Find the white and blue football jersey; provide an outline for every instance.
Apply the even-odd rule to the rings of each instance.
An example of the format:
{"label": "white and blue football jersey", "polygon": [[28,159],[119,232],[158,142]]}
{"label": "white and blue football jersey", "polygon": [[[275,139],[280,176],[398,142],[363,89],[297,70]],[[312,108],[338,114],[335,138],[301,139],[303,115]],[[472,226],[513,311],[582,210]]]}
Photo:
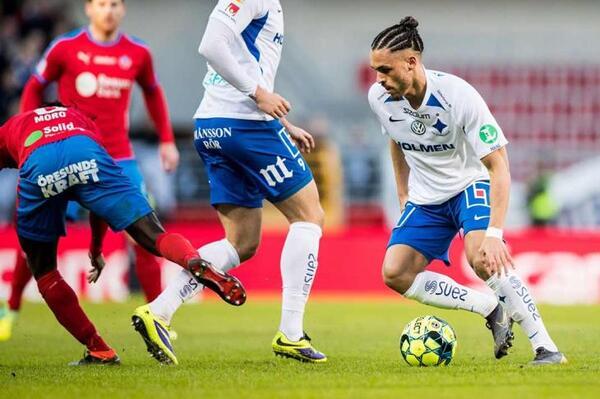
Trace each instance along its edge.
{"label": "white and blue football jersey", "polygon": [[430,70],[426,70],[427,83],[425,96],[420,107],[415,110],[405,98],[394,100],[381,84],[375,83],[371,88],[368,96],[370,105],[382,126],[382,131],[401,147],[410,170],[408,184],[410,201],[416,204],[427,205],[441,204],[460,193],[476,181],[489,179],[489,175],[481,159],[492,152],[504,146],[508,143],[501,129],[481,96],[469,83],[454,75]]}
{"label": "white and blue football jersey", "polygon": [[[236,33],[236,40],[231,46],[231,51],[245,73],[267,91],[273,91],[276,74],[280,62],[284,36],[284,22],[282,8],[279,0],[220,0],[210,16],[224,23]],[[218,117],[251,120],[272,120],[273,118],[259,110],[253,100],[228,83],[208,63],[208,71],[203,82],[205,90],[204,96],[194,118],[209,118]]]}

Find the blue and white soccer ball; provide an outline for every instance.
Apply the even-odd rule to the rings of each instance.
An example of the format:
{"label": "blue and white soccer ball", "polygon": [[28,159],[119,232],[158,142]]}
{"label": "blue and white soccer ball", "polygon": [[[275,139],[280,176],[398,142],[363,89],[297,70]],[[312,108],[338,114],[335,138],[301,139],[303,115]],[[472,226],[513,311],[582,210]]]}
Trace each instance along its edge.
{"label": "blue and white soccer ball", "polygon": [[402,333],[400,340],[400,351],[405,361],[412,366],[433,366],[448,365],[454,356],[457,345],[456,335],[452,327],[444,320],[436,317],[427,315],[416,318],[406,325]]}

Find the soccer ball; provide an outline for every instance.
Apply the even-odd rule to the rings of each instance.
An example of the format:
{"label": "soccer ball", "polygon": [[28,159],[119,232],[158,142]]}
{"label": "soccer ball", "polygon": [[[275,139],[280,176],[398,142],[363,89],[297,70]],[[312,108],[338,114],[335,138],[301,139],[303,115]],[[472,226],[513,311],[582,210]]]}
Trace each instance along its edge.
{"label": "soccer ball", "polygon": [[455,353],[457,344],[456,335],[452,327],[445,321],[437,317],[428,315],[416,318],[406,325],[402,333],[400,340],[400,350],[403,357],[408,364],[412,366],[431,366],[448,365],[451,361]]}

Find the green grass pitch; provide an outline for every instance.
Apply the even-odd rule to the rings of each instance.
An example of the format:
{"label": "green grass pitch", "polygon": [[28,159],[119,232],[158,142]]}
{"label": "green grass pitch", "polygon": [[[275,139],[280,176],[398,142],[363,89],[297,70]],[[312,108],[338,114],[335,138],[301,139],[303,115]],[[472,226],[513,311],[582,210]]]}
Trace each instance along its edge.
{"label": "green grass pitch", "polygon": [[[73,369],[66,366],[67,361],[78,359],[84,349],[58,325],[44,304],[26,304],[16,327],[14,339],[0,345],[0,398],[142,398],[146,399],[169,398],[453,398],[507,399],[546,398],[600,398],[600,306],[558,307],[542,307],[542,313],[550,331],[570,361],[568,365],[536,368],[526,365],[533,356],[525,337],[517,326],[515,346],[510,356],[500,361],[493,359],[491,336],[480,317],[466,312],[440,310],[400,300],[351,300],[317,299],[308,304],[306,326],[316,347],[329,355],[329,362],[322,365],[301,364],[288,359],[276,358],[271,351],[270,343],[279,322],[279,302],[250,298],[246,305],[237,309],[215,301],[182,307],[173,324],[179,335],[175,347],[180,363],[179,367],[163,367],[148,356],[142,341],[129,325],[130,312],[142,301],[137,297],[125,304],[84,305],[103,336],[118,350],[123,362],[122,367]],[[405,323],[422,314],[435,314],[445,319],[455,328],[458,338],[458,350],[452,364],[445,368],[411,368],[403,362],[398,347],[399,335]]]}

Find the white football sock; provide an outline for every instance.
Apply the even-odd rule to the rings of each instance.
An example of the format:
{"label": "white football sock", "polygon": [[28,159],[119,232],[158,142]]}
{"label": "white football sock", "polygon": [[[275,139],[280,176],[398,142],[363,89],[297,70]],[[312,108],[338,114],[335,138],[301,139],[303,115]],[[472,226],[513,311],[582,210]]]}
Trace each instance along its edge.
{"label": "white football sock", "polygon": [[282,297],[282,315],[279,329],[292,341],[299,341],[303,336],[303,318],[305,306],[317,271],[319,242],[322,234],[321,228],[316,224],[305,222],[297,222],[291,224],[281,255],[281,271],[283,288]]}
{"label": "white football sock", "polygon": [[[152,312],[166,322],[170,324],[174,314],[180,306],[194,296],[204,288],[193,276],[189,271],[182,269],[157,298],[149,304]],[[222,239],[205,245],[198,250],[199,255],[204,259],[212,264],[216,269],[227,272],[240,264],[240,260],[237,252],[230,242],[226,239]]]}
{"label": "white football sock", "polygon": [[510,317],[520,325],[530,340],[534,352],[538,347],[543,347],[550,351],[558,351],[557,347],[549,335],[542,320],[540,313],[535,304],[534,300],[527,287],[517,275],[510,274],[499,277],[495,275],[489,278],[486,283],[497,295],[500,303],[505,309]]}
{"label": "white football sock", "polygon": [[410,288],[404,294],[405,297],[413,299],[421,303],[447,309],[460,309],[474,312],[486,317],[493,311],[498,304],[497,300],[492,296],[480,292],[459,284],[449,277],[441,274],[429,271],[425,271],[418,274]]}

